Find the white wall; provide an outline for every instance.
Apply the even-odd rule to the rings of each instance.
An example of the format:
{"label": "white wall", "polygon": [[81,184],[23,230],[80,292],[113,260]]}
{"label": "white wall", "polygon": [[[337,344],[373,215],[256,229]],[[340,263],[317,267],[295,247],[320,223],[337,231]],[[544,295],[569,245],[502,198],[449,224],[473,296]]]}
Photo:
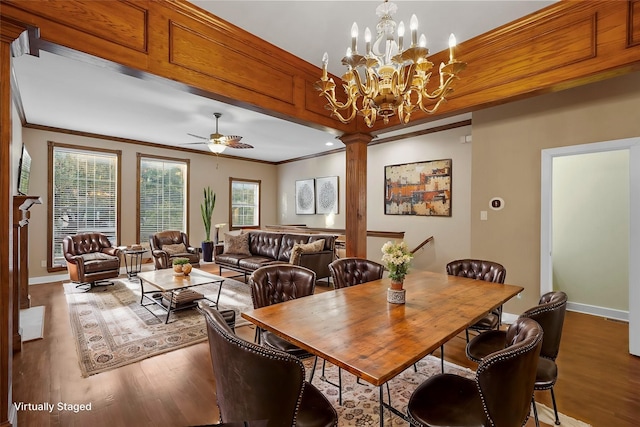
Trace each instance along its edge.
{"label": "white wall", "polygon": [[[426,245],[416,255],[412,264],[413,269],[444,272],[446,263],[457,258],[470,256],[470,219],[471,165],[472,143],[462,144],[460,138],[471,133],[471,127],[463,127],[395,142],[370,146],[368,151],[367,208],[367,230],[384,231],[404,231],[407,244],[412,249],[430,236],[434,236],[434,242]],[[344,178],[345,152],[322,157],[279,165],[278,170],[278,219],[281,224],[303,223],[310,226],[344,228],[345,184]],[[384,167],[389,165],[452,158],[452,217],[403,216],[384,214]],[[339,176],[339,213],[335,216],[333,225],[329,225],[332,219],[322,215],[296,215],[294,198],[295,180],[334,175]],[[377,261],[381,258],[380,249],[385,239],[369,237],[367,247],[367,258]]]}
{"label": "white wall", "polygon": [[552,189],[553,223],[552,261],[553,265],[553,289],[565,291],[571,297],[571,302],[619,310],[628,311],[629,270],[629,150],[616,150],[607,152],[555,157],[553,161],[553,185]]}

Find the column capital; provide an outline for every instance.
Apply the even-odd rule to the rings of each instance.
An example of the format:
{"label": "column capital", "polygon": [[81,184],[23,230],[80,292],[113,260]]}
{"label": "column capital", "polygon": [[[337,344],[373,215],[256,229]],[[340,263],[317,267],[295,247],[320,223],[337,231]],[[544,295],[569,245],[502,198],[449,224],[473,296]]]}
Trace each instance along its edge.
{"label": "column capital", "polygon": [[365,133],[355,133],[351,134],[344,134],[338,138],[346,145],[354,143],[363,143],[368,144],[374,138],[373,135]]}

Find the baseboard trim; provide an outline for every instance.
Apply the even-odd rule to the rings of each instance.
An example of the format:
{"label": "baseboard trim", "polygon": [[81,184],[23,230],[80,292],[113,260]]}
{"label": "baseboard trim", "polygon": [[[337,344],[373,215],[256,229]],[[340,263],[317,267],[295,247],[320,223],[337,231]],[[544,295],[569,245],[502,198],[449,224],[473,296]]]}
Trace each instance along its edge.
{"label": "baseboard trim", "polygon": [[33,285],[49,283],[64,281],[69,281],[69,275],[65,273],[66,274],[58,274],[45,276],[35,277],[29,277],[29,285]]}
{"label": "baseboard trim", "polygon": [[[30,277],[29,280],[29,285],[34,285],[50,283],[59,282],[69,282],[69,276],[66,272],[62,274],[46,275],[48,276]],[[144,263],[143,262],[142,267],[143,271],[149,270],[153,270],[155,268],[154,264]],[[124,266],[120,268],[120,275],[126,276],[126,270]]]}
{"label": "baseboard trim", "polygon": [[629,312],[627,311],[614,309],[586,304],[581,303],[567,302],[567,310],[581,313],[594,315],[598,316],[617,320],[627,322],[629,321]]}
{"label": "baseboard trim", "polygon": [[[608,308],[573,302],[567,302],[567,310],[612,319],[629,323],[629,312],[627,311]],[[519,316],[515,314],[502,312],[502,324],[512,324]]]}

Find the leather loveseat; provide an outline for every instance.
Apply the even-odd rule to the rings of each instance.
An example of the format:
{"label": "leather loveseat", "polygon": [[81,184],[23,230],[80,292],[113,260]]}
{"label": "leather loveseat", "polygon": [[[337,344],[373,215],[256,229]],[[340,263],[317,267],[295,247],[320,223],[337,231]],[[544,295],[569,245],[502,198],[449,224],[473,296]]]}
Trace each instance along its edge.
{"label": "leather loveseat", "polygon": [[254,230],[248,232],[248,250],[243,253],[230,253],[225,241],[225,252],[215,256],[215,262],[219,267],[221,275],[223,269],[233,270],[244,274],[246,282],[246,276],[262,266],[276,264],[291,263],[292,252],[294,252],[294,245],[309,245],[324,238],[324,245],[321,250],[312,252],[302,252],[293,263],[313,270],[316,274],[317,279],[330,278],[330,272],[328,266],[334,259],[335,236],[326,234],[298,234],[269,232]]}
{"label": "leather loveseat", "polygon": [[82,285],[89,285],[89,288],[102,284],[112,284],[112,282],[104,282],[110,279],[118,277],[120,273],[120,250],[112,246],[109,240],[104,234],[98,233],[84,233],[80,234],[66,236],[63,240],[63,251],[66,262],[69,275],[72,282]]}

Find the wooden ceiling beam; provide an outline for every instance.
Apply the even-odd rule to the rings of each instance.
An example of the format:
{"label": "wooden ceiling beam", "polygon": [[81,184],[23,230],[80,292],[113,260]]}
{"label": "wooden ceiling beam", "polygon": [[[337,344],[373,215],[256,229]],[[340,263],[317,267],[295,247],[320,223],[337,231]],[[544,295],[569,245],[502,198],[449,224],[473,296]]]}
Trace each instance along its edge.
{"label": "wooden ceiling beam", "polygon": [[[313,85],[322,73],[319,68],[183,0],[99,2],[75,0],[44,2],[3,0],[2,15],[39,28],[41,39],[50,44],[64,46],[146,74],[158,76],[181,85],[185,90],[336,134],[367,133],[377,134],[384,130],[395,130],[402,126],[396,120],[385,126],[380,122],[371,130],[360,121],[345,125],[330,116]],[[422,123],[548,92],[556,91],[638,70],[640,62],[640,1],[561,1],[521,19],[464,42],[457,47],[456,56],[469,64],[451,97],[434,116],[416,112],[411,123]],[[436,64],[446,59],[447,51],[433,54],[431,60]]]}

